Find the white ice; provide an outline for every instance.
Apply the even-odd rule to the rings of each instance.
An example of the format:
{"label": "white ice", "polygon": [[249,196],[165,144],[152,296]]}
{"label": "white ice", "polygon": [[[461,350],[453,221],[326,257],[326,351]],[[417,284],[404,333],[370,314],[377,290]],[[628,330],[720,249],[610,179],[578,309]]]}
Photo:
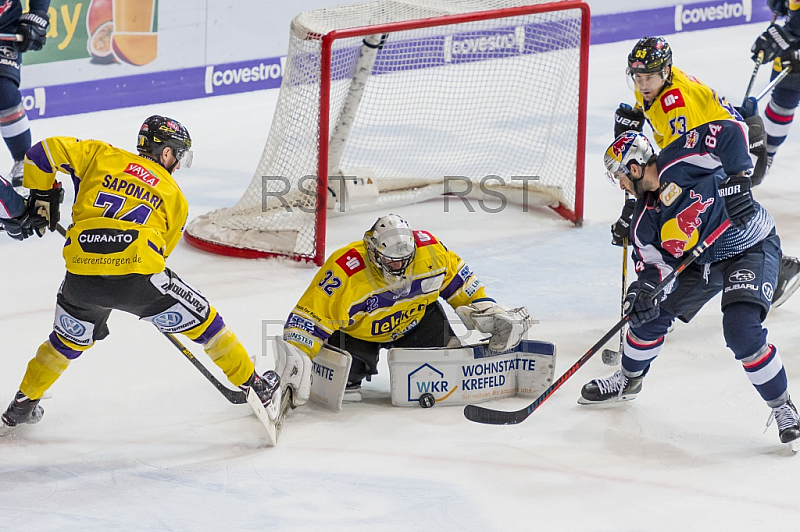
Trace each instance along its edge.
{"label": "white ice", "polygon": [[[769,412],[726,347],[722,334],[718,299],[713,300],[690,325],[678,324],[635,401],[600,410],[576,404],[582,383],[613,372],[595,356],[525,422],[516,426],[483,426],[466,421],[460,408],[398,408],[390,405],[388,369],[382,360],[379,376],[365,386],[365,401],[335,413],[310,405],[290,413],[278,447],[265,448],[262,428],[247,407],[228,404],[153,327],[121,312],[111,315],[111,335],[74,362],[52,389],[43,421],[0,440],[0,530],[282,530],[409,531],[425,530],[582,531],[771,530],[796,526],[800,513],[798,486],[800,459],[779,443],[774,425],[762,433]],[[560,376],[619,319],[621,249],[610,246],[609,226],[618,216],[624,198],[603,178],[601,154],[611,139],[613,111],[620,101],[633,101],[622,70],[632,41],[591,48],[585,223],[578,229],[547,212],[525,213],[511,207],[500,214],[472,213],[455,201],[446,214],[441,200],[396,209],[416,227],[431,231],[466,259],[500,303],[527,306],[538,321],[532,336],[558,345],[556,376]],[[253,93],[36,121],[31,124],[35,139],[55,134],[99,138],[133,150],[137,125],[151,113],[171,115],[188,125],[195,140],[195,167],[176,174],[192,206],[190,217],[235,202],[251,178],[269,128],[276,92]],[[286,261],[242,260],[208,255],[181,242],[168,262],[182,277],[203,290],[265,370],[272,360],[262,354],[262,329],[266,321],[282,322],[314,274],[313,268]],[[55,297],[64,269],[57,233],[19,243],[1,236],[0,400],[4,406],[16,391],[29,359],[51,330]],[[677,64],[739,104],[752,70],[748,48],[764,24],[669,36]],[[756,197],[775,215],[786,253],[800,254],[796,161],[800,152],[800,132],[793,130]],[[799,295],[768,316],[769,339],[781,352],[792,390],[800,390]],[[337,218],[329,225],[329,251],[359,238],[378,213]],[[530,399],[510,398],[489,403],[490,407],[511,410],[526,406]],[[767,68],[763,68],[755,88],[766,85]]]}

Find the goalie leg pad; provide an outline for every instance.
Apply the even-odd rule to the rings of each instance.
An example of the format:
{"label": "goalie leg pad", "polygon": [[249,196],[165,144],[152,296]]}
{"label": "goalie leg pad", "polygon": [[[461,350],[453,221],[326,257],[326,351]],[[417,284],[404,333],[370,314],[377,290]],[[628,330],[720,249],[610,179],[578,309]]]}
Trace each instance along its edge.
{"label": "goalie leg pad", "polygon": [[485,343],[455,348],[394,348],[389,350],[388,359],[390,374],[392,404],[396,406],[416,406],[423,395],[431,394],[437,404],[452,405],[473,404],[502,397],[509,397],[517,394],[537,397],[552,384],[555,367],[555,346],[551,343],[529,340],[523,340],[513,349],[501,354],[493,353]]}
{"label": "goalie leg pad", "polygon": [[342,401],[347,383],[352,361],[352,357],[348,352],[326,344],[312,360],[310,400],[334,411],[340,411],[342,407]]}
{"label": "goalie leg pad", "polygon": [[301,406],[306,403],[309,398],[311,390],[311,379],[312,363],[308,356],[299,349],[283,340],[282,336],[275,336],[273,340],[275,363],[275,371],[280,375],[282,387],[291,386],[294,406]]}

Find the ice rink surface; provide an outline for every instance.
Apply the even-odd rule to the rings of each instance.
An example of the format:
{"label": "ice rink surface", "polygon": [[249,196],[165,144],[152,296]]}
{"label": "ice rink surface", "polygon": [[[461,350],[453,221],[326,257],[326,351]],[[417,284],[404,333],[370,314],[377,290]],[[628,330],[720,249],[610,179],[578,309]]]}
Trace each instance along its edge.
{"label": "ice rink surface", "polygon": [[[111,316],[111,335],[74,362],[52,389],[43,421],[0,440],[0,530],[150,530],[535,531],[579,531],[772,530],[798,523],[800,459],[779,443],[775,426],[763,432],[769,412],[724,343],[718,297],[689,325],[677,324],[635,401],[600,410],[576,404],[582,383],[614,372],[595,356],[522,425],[488,427],[467,422],[460,408],[397,408],[390,405],[388,368],[382,359],[379,376],[365,386],[365,400],[336,414],[313,405],[291,412],[277,448],[265,448],[262,428],[246,405],[229,405],[154,328],[120,312]],[[557,344],[556,376],[560,376],[619,319],[621,249],[610,246],[609,226],[620,213],[624,195],[603,177],[602,153],[612,139],[613,112],[620,101],[634,101],[624,75],[625,60],[633,41],[592,47],[589,88],[585,224],[578,229],[547,212],[526,213],[511,207],[496,215],[441,200],[395,209],[416,228],[431,231],[466,260],[496,300],[508,306],[527,305],[537,321],[531,337]],[[34,121],[33,139],[56,135],[96,138],[133,150],[139,123],[153,112],[177,118],[188,127],[194,140],[195,167],[175,174],[191,204],[190,218],[236,201],[249,182],[265,142],[277,94],[276,90]],[[271,355],[263,353],[262,335],[269,322],[282,322],[311,279],[316,269],[286,261],[244,260],[208,255],[181,242],[168,265],[207,295],[248,349],[257,354],[261,372],[272,365]],[[64,269],[57,233],[20,243],[0,237],[3,269],[0,315],[0,402],[4,407],[17,389],[28,361],[51,330],[55,297]],[[739,104],[752,71],[748,48],[765,24],[669,35],[676,64]],[[792,131],[756,196],[775,216],[786,254],[800,255],[797,166],[800,155],[800,131]],[[781,352],[791,386],[800,400],[799,295],[768,316],[769,339]],[[334,219],[329,225],[328,251],[359,238],[380,213],[373,212]],[[487,404],[508,411],[526,406],[530,399],[512,398]],[[768,68],[763,68],[755,89],[766,85]],[[207,363],[199,347],[190,346]]]}

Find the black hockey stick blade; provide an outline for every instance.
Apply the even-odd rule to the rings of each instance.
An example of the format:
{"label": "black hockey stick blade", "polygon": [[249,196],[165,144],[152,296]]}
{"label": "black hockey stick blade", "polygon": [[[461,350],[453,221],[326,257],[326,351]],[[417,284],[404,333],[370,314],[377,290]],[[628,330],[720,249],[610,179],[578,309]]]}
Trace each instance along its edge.
{"label": "black hockey stick blade", "polygon": [[[615,333],[621,329],[630,318],[629,314],[625,315],[597,342],[557,380],[534,401],[528,407],[515,411],[499,411],[475,405],[467,405],[464,410],[464,416],[471,421],[484,424],[505,425],[518,424],[526,419],[566,381],[596,353]],[[726,220],[701,243],[694,248],[689,256],[675,269],[660,282],[652,291],[653,295],[659,294],[683,271],[727,230],[731,224],[730,220]]]}

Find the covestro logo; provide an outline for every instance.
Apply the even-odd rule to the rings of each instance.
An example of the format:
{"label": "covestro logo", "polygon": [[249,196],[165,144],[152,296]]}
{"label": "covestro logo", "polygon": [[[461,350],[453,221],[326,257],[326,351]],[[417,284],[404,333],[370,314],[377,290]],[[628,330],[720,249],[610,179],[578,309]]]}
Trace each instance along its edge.
{"label": "covestro logo", "polygon": [[[284,70],[286,57],[276,58],[274,62],[262,61],[247,65],[210,65],[206,67],[205,76],[205,94],[213,94],[215,88],[274,80],[278,82],[274,85],[279,87],[279,82],[282,78]],[[254,90],[259,87],[248,88],[240,90]]]}
{"label": "covestro logo", "polygon": [[[752,15],[752,0],[743,0],[740,2],[715,2],[704,4],[677,5],[675,9],[675,31],[694,30],[712,26],[715,21],[726,20],[736,18],[744,18],[744,22],[750,22]],[[698,27],[687,28],[686,26],[694,26],[696,24]]]}

